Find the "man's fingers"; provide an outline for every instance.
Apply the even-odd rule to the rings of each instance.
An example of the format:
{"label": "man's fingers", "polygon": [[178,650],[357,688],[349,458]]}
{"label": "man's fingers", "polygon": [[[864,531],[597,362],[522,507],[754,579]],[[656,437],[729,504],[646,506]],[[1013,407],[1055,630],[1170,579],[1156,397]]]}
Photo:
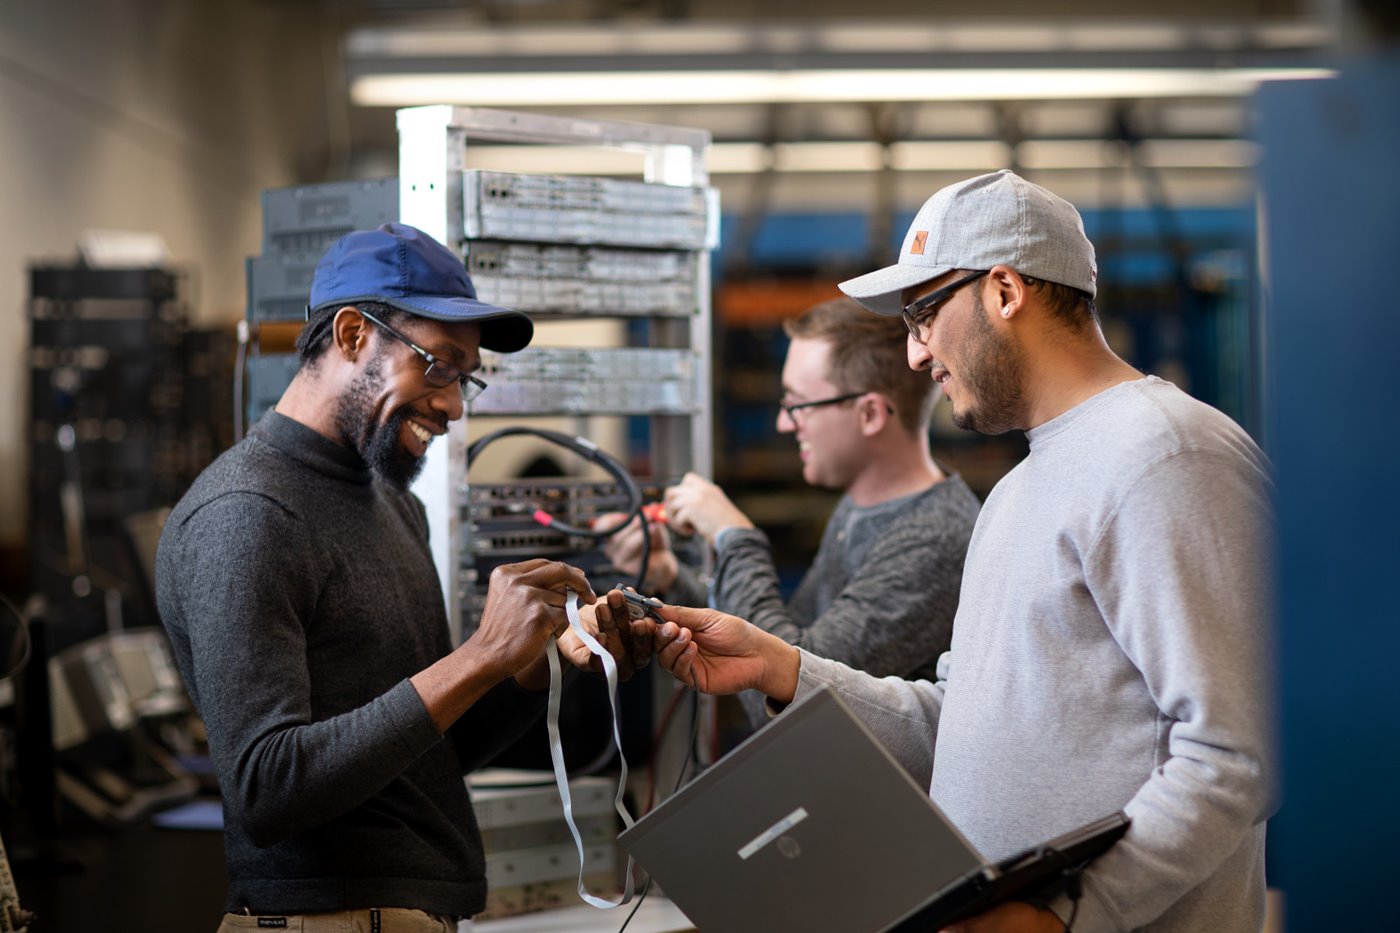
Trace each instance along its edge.
{"label": "man's fingers", "polygon": [[676,510],[682,508],[687,498],[685,490],[682,486],[673,486],[665,490],[663,501],[665,508],[670,520],[674,521],[676,517]]}
{"label": "man's fingers", "polygon": [[640,536],[637,541],[620,536],[610,539],[609,556],[615,566],[629,573],[633,572],[640,562]]}
{"label": "man's fingers", "polygon": [[635,620],[628,620],[628,632],[626,641],[630,651],[634,668],[639,669],[646,667],[655,653],[654,638],[656,623],[649,617]]}
{"label": "man's fingers", "polygon": [[595,603],[598,622],[598,637],[603,646],[619,660],[623,655],[621,629],[621,621],[626,615],[626,610],[612,606],[610,599]]}
{"label": "man's fingers", "polygon": [[657,656],[663,668],[674,675],[680,677],[676,670],[676,666],[684,649],[683,646],[673,643],[668,645],[658,652]]}
{"label": "man's fingers", "polygon": [[677,679],[688,686],[698,688],[696,665],[697,653],[693,644],[682,644],[678,641],[667,647],[665,654],[661,655],[662,665]]}
{"label": "man's fingers", "polygon": [[572,589],[579,593],[581,600],[591,604],[596,598],[583,571],[566,563],[540,558],[535,558],[512,564],[500,565],[491,572],[491,583],[532,586],[541,589]]}
{"label": "man's fingers", "polygon": [[662,659],[662,663],[668,670],[672,670],[686,648],[693,644],[688,630],[662,626],[657,632],[657,655]]}
{"label": "man's fingers", "polygon": [[662,618],[675,624],[679,627],[686,629],[700,630],[705,628],[712,620],[716,614],[713,610],[667,604],[657,608]]}
{"label": "man's fingers", "polygon": [[653,552],[670,548],[670,543],[666,526],[655,523],[649,527],[650,542]]}
{"label": "man's fingers", "polygon": [[[574,590],[582,603],[591,604],[596,601],[596,597],[584,573],[581,569],[565,563],[540,559],[537,564],[534,560],[513,566],[523,570],[516,578],[518,583],[544,590],[554,590],[562,595],[565,590]],[[562,597],[557,604],[563,606]],[[550,605],[555,605],[555,601],[550,601]]]}

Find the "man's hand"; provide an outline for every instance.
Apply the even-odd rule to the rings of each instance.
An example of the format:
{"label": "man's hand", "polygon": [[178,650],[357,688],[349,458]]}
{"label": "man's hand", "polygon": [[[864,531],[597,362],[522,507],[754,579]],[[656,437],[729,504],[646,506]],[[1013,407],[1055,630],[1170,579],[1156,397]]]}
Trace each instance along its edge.
{"label": "man's hand", "polygon": [[502,672],[502,678],[516,674],[541,657],[545,644],[568,628],[565,606],[567,589],[576,591],[581,605],[590,605],[597,600],[582,570],[569,565],[540,558],[498,567],[490,575],[486,601],[477,630],[463,647],[479,652],[486,663]]}
{"label": "man's hand", "polygon": [[507,677],[514,675],[523,688],[537,690],[549,682],[541,664],[545,643],[568,626],[565,610],[565,590],[574,590],[585,605],[597,600],[581,569],[541,558],[519,563],[499,566],[490,575],[486,604],[476,631],[467,641],[450,654],[409,678],[437,728],[443,734],[474,702]]}
{"label": "man's hand", "polygon": [[775,636],[765,632],[745,620],[713,610],[666,606],[658,610],[666,622],[658,627],[654,635],[656,652],[662,666],[684,683],[710,694],[731,694],[746,689],[757,689],[782,703],[791,702],[796,690],[799,661],[798,650]]}
{"label": "man's hand", "polygon": [[[646,666],[652,657],[652,639],[649,632],[640,629],[634,638],[634,626],[621,591],[612,590],[601,600],[579,608],[580,620],[586,631],[593,635],[613,657],[617,664],[619,679],[626,680],[635,670]],[[600,658],[594,655],[571,627],[557,638],[560,655],[579,668],[601,673],[604,669]]]}
{"label": "man's hand", "polygon": [[683,534],[700,534],[713,546],[718,532],[728,527],[753,528],[753,523],[732,502],[718,486],[695,473],[687,473],[679,484],[666,490],[664,501],[671,526]]}
{"label": "man's hand", "polygon": [[[674,583],[679,571],[678,559],[671,549],[669,534],[665,526],[658,522],[648,522],[650,546],[646,575],[642,589],[649,593],[661,593],[667,591]],[[618,570],[632,577],[636,576],[641,567],[643,538],[640,519],[634,518],[621,530],[606,539],[603,548],[607,557]],[[624,513],[608,513],[594,518],[593,527],[604,529],[614,527],[625,518]]]}
{"label": "man's hand", "polygon": [[1013,901],[1009,902],[945,928],[939,933],[1064,933],[1067,925],[1054,913],[1046,909],[1038,908],[1026,903]]}

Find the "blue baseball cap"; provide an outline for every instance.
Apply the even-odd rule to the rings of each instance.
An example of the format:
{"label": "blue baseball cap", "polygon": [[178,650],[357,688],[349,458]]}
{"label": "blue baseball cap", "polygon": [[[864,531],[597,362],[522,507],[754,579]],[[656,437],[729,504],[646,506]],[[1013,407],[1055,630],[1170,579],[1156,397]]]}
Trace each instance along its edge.
{"label": "blue baseball cap", "polygon": [[500,352],[515,352],[529,345],[533,335],[533,322],[525,314],[477,301],[476,291],[461,259],[420,229],[392,221],[376,229],[350,232],[335,242],[317,264],[311,288],[308,314],[330,306],[354,305],[358,301],[376,301],[417,316],[448,322],[475,321],[481,325],[481,347]]}

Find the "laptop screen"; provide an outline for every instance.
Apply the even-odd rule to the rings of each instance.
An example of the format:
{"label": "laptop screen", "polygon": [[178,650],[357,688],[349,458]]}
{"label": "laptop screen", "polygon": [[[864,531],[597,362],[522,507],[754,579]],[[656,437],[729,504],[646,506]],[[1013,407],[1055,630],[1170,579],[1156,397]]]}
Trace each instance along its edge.
{"label": "laptop screen", "polygon": [[620,840],[663,890],[701,930],[744,931],[881,930],[919,905],[935,891],[982,865],[979,854],[935,808],[927,796],[831,690],[823,688],[799,701],[620,836]]}

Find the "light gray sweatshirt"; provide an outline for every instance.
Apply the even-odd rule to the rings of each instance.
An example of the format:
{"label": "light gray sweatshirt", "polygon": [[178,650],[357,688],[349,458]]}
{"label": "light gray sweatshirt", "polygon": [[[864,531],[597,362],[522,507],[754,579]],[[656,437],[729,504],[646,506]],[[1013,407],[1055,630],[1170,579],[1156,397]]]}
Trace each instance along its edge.
{"label": "light gray sweatshirt", "polygon": [[[825,682],[834,686],[908,769],[929,778],[931,797],[988,859],[999,859],[1122,808],[1133,820],[1127,836],[1088,869],[1074,931],[1258,931],[1263,919],[1264,820],[1273,808],[1272,766],[1271,617],[1267,568],[1271,532],[1270,485],[1265,458],[1244,432],[1224,415],[1150,376],[1111,388],[1029,433],[1030,453],[992,492],[979,517],[968,555],[951,649],[941,660],[937,682],[877,679],[803,651],[798,696]],[[1067,919],[1069,906],[1062,898],[1050,906]]]}

